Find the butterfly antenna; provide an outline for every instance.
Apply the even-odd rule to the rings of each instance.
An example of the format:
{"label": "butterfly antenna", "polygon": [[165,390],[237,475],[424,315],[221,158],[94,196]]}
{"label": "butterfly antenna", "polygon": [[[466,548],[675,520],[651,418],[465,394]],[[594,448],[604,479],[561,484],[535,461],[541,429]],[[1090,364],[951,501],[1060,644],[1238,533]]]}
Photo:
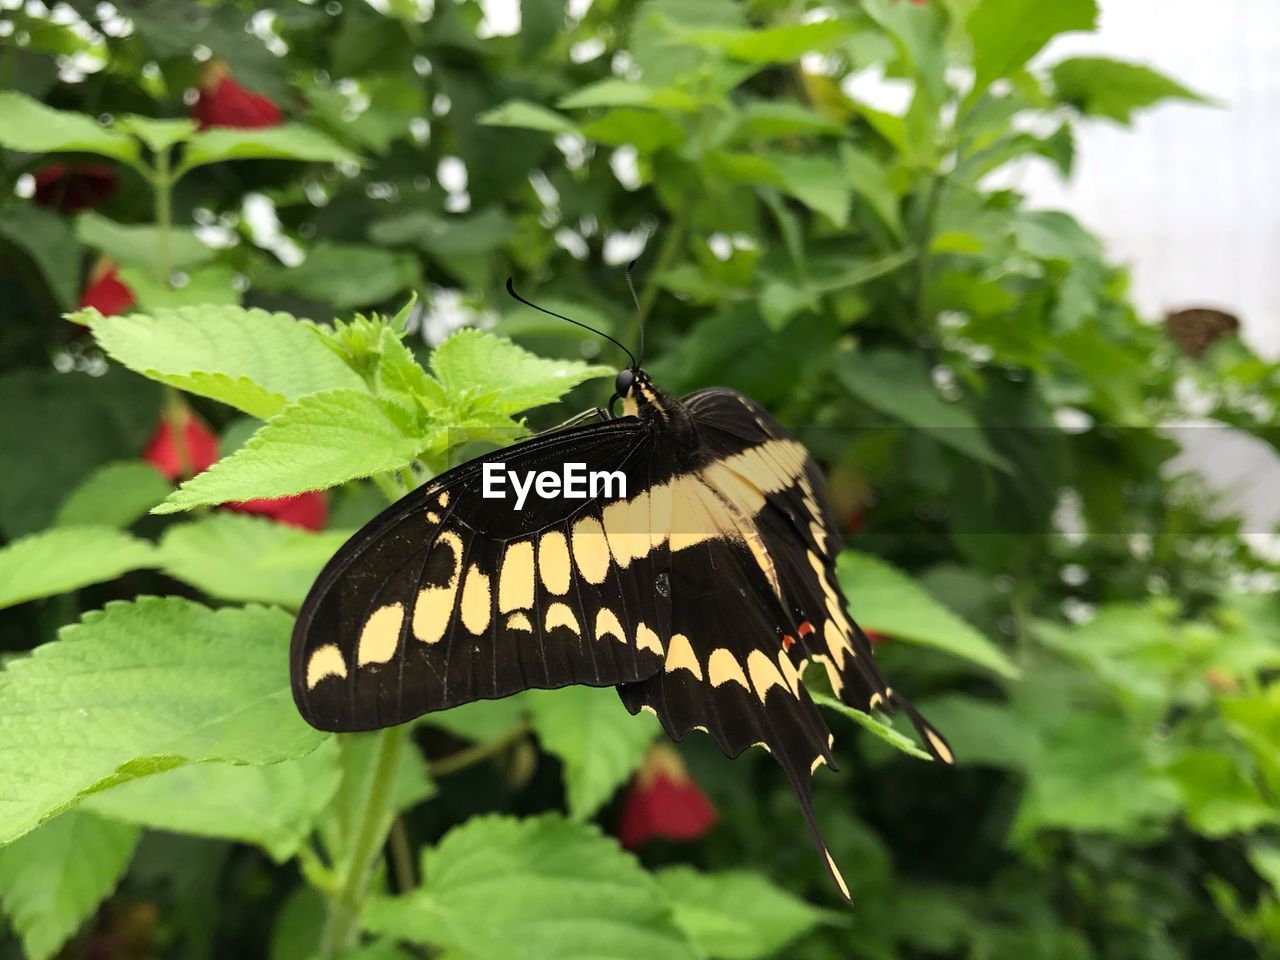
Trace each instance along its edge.
{"label": "butterfly antenna", "polygon": [[632,270],[637,261],[633,260],[627,264],[624,273],[626,282],[635,304],[639,320],[639,343],[638,350],[640,361],[637,366],[642,365],[645,353],[645,318],[641,303],[636,291],[632,277]]}
{"label": "butterfly antenna", "polygon": [[527,306],[545,314],[565,321],[587,330],[609,341],[620,348],[629,358],[633,367],[639,367],[636,359],[629,349],[619,341],[608,334],[589,325],[537,305],[529,301],[516,292],[513,285],[513,278],[508,277],[506,284],[506,290],[513,299]]}

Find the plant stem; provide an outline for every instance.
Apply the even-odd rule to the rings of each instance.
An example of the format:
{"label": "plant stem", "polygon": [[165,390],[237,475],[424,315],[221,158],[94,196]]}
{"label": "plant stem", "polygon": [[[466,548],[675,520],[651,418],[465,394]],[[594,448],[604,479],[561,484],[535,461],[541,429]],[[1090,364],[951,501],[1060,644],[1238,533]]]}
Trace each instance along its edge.
{"label": "plant stem", "polygon": [[495,754],[524,736],[529,731],[529,722],[522,720],[497,737],[492,740],[475,744],[436,761],[429,763],[428,770],[433,777],[440,777],[457,771]]}
{"label": "plant stem", "polygon": [[373,876],[375,866],[394,818],[391,795],[401,751],[409,730],[407,724],[381,730],[377,734],[376,757],[367,792],[360,808],[357,829],[339,865],[337,889],[329,899],[327,919],[321,941],[320,957],[330,958],[355,945],[359,932],[359,916]]}
{"label": "plant stem", "polygon": [[925,315],[925,291],[929,261],[929,249],[931,245],[938,212],[945,183],[944,174],[934,172],[929,177],[923,199],[923,205],[913,224],[912,241],[916,253],[911,280],[910,302],[916,333],[923,336],[929,332],[928,319]]}
{"label": "plant stem", "polygon": [[159,280],[167,286],[172,270],[172,197],[173,177],[171,167],[171,150],[167,148],[156,153],[152,183],[155,196],[155,208],[158,232],[158,244],[156,270]]}

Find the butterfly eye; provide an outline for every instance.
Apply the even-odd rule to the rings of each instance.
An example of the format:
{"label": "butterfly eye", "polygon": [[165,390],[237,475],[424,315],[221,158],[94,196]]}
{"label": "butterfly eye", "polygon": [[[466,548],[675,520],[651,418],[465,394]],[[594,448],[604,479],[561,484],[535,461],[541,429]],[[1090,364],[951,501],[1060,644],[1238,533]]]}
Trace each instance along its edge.
{"label": "butterfly eye", "polygon": [[617,375],[615,382],[615,393],[620,397],[625,398],[627,395],[636,378],[634,371],[628,368],[620,370]]}

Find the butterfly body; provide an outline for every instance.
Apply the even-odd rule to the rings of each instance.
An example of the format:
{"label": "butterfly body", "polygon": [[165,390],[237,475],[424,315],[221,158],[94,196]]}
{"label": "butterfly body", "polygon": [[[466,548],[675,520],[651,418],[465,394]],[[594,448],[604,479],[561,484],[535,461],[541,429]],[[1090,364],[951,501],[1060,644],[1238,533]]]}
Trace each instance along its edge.
{"label": "butterfly body", "polygon": [[[822,474],[803,446],[754,401],[733,390],[710,387],[677,399],[661,391],[635,366],[617,377],[624,416],[546,434],[455,467],[414,491],[358,532],[327,564],[299,612],[291,652],[294,697],[304,718],[321,729],[349,732],[391,725],[468,701],[572,684],[615,687],[629,712],[653,711],[673,740],[704,730],[729,757],[758,744],[781,764],[800,802],[809,829],[842,893],[849,895],[812,816],[810,776],[819,765],[835,766],[830,734],[800,679],[807,661],[822,663],[836,695],[859,710],[904,706],[934,757],[950,762],[945,741],[883,681],[865,636],[848,615],[833,567],[841,540],[827,508]],[[483,464],[495,460],[528,470],[574,463],[615,472],[626,484],[587,500],[552,497],[533,500],[522,509],[481,496]]]}

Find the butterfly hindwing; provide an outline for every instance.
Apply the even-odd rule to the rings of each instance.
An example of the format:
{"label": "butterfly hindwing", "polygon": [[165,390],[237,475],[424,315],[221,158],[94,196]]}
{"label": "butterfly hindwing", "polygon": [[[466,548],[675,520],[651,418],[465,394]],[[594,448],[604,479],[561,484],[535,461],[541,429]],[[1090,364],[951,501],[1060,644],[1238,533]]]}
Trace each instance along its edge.
{"label": "butterfly hindwing", "polygon": [[[642,679],[660,668],[669,605],[650,585],[668,574],[666,545],[641,536],[625,539],[627,521],[644,528],[650,518],[625,507],[662,473],[645,425],[633,418],[579,427],[540,437],[456,467],[403,498],[355,535],[329,562],[306,599],[295,626],[291,655],[295,699],[305,719],[321,729],[346,731],[378,728],[472,700],[502,697],[526,688],[552,688],[574,683],[603,686]],[[493,461],[516,473],[561,469],[566,462],[583,463],[584,470],[623,474],[631,500],[613,493],[585,500],[530,498],[523,507],[483,496],[483,464]]]}
{"label": "butterfly hindwing", "polygon": [[735,479],[758,490],[765,502],[756,513],[756,524],[776,572],[780,590],[791,617],[792,630],[783,640],[800,672],[808,658],[824,667],[834,693],[847,705],[869,713],[876,708],[905,710],[929,751],[940,761],[952,763],[952,754],[944,738],[884,678],[874,660],[870,641],[849,613],[836,574],[836,558],[842,542],[828,506],[823,473],[801,444],[764,409],[746,396],[726,388],[708,388],[683,398],[699,429],[701,441]]}

